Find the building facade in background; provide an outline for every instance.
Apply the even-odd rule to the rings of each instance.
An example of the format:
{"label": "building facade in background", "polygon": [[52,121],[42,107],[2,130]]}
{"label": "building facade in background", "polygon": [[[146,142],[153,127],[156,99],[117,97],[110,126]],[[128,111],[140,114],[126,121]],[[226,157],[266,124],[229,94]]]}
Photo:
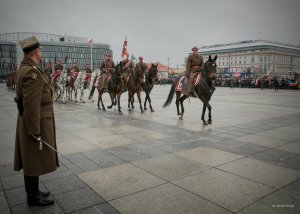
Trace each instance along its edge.
{"label": "building facade in background", "polygon": [[81,37],[43,33],[25,32],[18,32],[14,33],[10,33],[0,34],[0,78],[4,77],[10,72],[17,67],[18,67],[23,57],[23,53],[21,48],[19,44],[19,41],[34,35],[39,40],[42,51],[42,58],[41,67],[45,66],[49,61],[54,67],[56,60],[61,60],[62,64],[72,65],[76,61],[79,65],[80,69],[84,69],[86,64],[91,64],[91,68],[95,69],[99,68],[100,63],[104,60],[106,53],[110,53],[113,57],[113,53],[110,47],[110,45],[102,43],[88,43],[88,37]]}
{"label": "building facade in background", "polygon": [[231,76],[238,71],[242,74],[254,74],[260,76],[264,76],[269,72],[273,76],[281,76],[294,75],[295,72],[300,73],[300,46],[297,46],[262,40],[250,40],[236,43],[224,44],[220,45],[204,46],[199,48],[199,54],[203,56],[206,61],[209,55],[218,55],[217,64],[217,71],[219,75],[224,75]]}

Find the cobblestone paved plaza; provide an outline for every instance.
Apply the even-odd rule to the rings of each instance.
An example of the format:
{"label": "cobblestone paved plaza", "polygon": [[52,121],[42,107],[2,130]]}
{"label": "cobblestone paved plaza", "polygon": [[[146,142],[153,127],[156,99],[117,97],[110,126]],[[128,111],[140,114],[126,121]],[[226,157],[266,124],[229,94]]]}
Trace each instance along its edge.
{"label": "cobblestone paved plaza", "polygon": [[[63,104],[59,102],[54,104],[58,149],[61,154],[59,158],[61,166],[56,172],[40,177],[40,187],[50,191],[56,204],[45,208],[27,206],[22,172],[13,172],[14,142],[17,112],[13,99],[15,92],[7,90],[5,84],[0,85],[0,213],[129,213],[173,213],[239,213],[243,214],[300,213],[300,91],[282,90],[277,91],[271,90],[228,88],[217,88],[211,100],[213,125],[203,127],[201,119],[202,103],[197,99],[186,100],[184,120],[179,120],[176,114],[174,99],[170,107],[163,109],[162,106],[169,92],[170,85],[156,85],[152,92],[152,102],[155,112],[151,114],[149,110],[141,115],[136,98],[135,109],[129,113],[127,109],[127,94],[123,94],[121,103],[123,115],[118,114],[116,109],[98,112],[95,102],[77,103],[70,102]],[[108,95],[104,94],[105,106],[110,105]]]}

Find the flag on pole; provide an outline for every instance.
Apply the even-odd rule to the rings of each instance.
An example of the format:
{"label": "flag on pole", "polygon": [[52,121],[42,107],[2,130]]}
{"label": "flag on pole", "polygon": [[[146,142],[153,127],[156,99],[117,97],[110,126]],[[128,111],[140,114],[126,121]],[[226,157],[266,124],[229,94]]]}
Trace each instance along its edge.
{"label": "flag on pole", "polygon": [[92,44],[93,42],[93,40],[91,36],[89,37],[88,38],[88,44]]}
{"label": "flag on pole", "polygon": [[238,78],[240,78],[240,72],[238,71],[236,72],[235,72],[234,76]]}
{"label": "flag on pole", "polygon": [[267,75],[267,79],[270,80],[271,79],[270,72],[268,69]]}
{"label": "flag on pole", "polygon": [[129,56],[127,49],[127,45],[128,43],[127,38],[127,34],[123,43],[123,47],[121,55],[122,59],[124,55],[127,55],[127,59]]}

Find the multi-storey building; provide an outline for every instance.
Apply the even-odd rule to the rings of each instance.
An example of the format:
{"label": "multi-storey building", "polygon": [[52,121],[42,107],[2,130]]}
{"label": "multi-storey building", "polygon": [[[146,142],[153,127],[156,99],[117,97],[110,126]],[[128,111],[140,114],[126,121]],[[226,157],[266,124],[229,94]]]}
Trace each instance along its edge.
{"label": "multi-storey building", "polygon": [[239,72],[242,74],[254,74],[261,76],[265,75],[269,72],[273,76],[280,76],[293,75],[295,72],[300,73],[300,46],[279,43],[262,40],[252,40],[248,41],[244,41],[236,43],[224,44],[220,45],[204,46],[199,48],[199,54],[203,56],[206,61],[209,55],[217,55],[218,57],[217,64],[218,74],[223,75],[231,75],[234,73]]}
{"label": "multi-storey building", "polygon": [[[36,36],[40,43],[40,46],[42,50],[42,61],[41,66],[45,66],[49,61],[53,66],[56,60],[61,60],[62,64],[71,64],[75,62],[79,64],[80,69],[84,68],[86,64],[91,64],[91,68],[95,69],[99,67],[100,63],[104,60],[106,52],[107,53],[113,54],[109,44],[95,43],[88,44],[88,37],[81,37],[43,33],[23,32],[19,32],[15,33],[10,33],[0,34],[0,78],[5,76],[13,69],[17,67],[20,63],[23,57],[23,53],[21,48],[18,42],[33,35]],[[65,62],[66,58],[68,60]]]}

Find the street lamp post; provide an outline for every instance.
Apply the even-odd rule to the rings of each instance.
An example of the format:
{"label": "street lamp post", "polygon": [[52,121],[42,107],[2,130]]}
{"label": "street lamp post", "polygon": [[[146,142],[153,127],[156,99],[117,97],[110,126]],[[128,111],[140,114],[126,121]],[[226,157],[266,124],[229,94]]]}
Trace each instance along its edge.
{"label": "street lamp post", "polygon": [[169,62],[170,58],[168,56],[167,60],[168,58],[168,79],[169,77]]}

